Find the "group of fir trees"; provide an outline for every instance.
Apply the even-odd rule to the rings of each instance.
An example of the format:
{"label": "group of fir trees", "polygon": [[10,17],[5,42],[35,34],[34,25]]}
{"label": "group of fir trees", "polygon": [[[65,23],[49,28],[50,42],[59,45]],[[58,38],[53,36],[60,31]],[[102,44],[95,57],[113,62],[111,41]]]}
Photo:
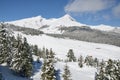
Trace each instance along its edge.
{"label": "group of fir trees", "polygon": [[8,66],[17,73],[18,73],[23,76],[28,77],[30,77],[32,74],[32,56],[30,47],[28,43],[27,42],[26,38],[22,38],[19,34],[17,37],[17,39],[15,39],[15,37],[11,35],[10,34],[8,30],[6,29],[4,24],[2,23],[0,26],[0,64],[5,63],[7,63]]}
{"label": "group of fir trees", "polygon": [[17,37],[16,44],[15,44],[13,57],[10,65],[11,66],[11,70],[12,69],[16,72],[23,76],[28,77],[30,77],[32,74],[32,60],[33,62],[32,57],[31,49],[28,43],[27,42],[26,38],[21,39],[23,38],[19,35]]}
{"label": "group of fir trees", "polygon": [[52,50],[51,48],[50,51],[47,49],[43,52],[45,52],[44,62],[43,63],[41,71],[41,79],[44,80],[56,80],[55,72],[54,63],[54,55],[55,55],[53,51]]}
{"label": "group of fir trees", "polygon": [[107,61],[106,62],[106,63],[103,68],[101,65],[99,70],[95,75],[95,80],[120,80],[120,61],[118,60],[117,62],[116,60],[114,61],[110,59]]}
{"label": "group of fir trees", "polygon": [[88,54],[85,58],[85,60],[81,54],[80,57],[78,59],[78,64],[81,69],[85,63],[86,66],[92,66],[96,68],[97,67],[102,63],[99,63],[99,60],[96,58],[91,57],[93,56],[88,56]]}
{"label": "group of fir trees", "polygon": [[[48,49],[46,47],[46,50],[43,46],[42,50],[40,47],[39,49],[37,45],[33,45],[31,46],[32,52],[32,54],[38,56],[38,60],[40,58],[44,58],[42,59],[46,58],[47,53]],[[52,49],[51,50],[52,52]]]}

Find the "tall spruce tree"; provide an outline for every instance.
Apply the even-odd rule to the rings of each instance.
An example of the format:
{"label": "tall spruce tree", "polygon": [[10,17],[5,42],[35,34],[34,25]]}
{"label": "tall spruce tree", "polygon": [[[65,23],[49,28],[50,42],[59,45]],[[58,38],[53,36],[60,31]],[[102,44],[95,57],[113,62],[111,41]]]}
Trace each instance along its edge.
{"label": "tall spruce tree", "polygon": [[76,60],[76,56],[75,58],[74,53],[72,49],[69,49],[68,54],[67,52],[68,61],[73,62],[71,61],[75,62]]}
{"label": "tall spruce tree", "polygon": [[83,57],[81,55],[78,60],[79,61],[78,64],[81,69],[83,66]]}
{"label": "tall spruce tree", "polygon": [[115,67],[113,61],[114,60],[109,59],[107,63],[107,66],[105,68],[106,73],[108,76],[110,80],[115,80],[114,76],[115,77],[114,73],[115,69]]}
{"label": "tall spruce tree", "polygon": [[67,62],[64,68],[63,79],[64,80],[73,80],[71,79],[71,75],[68,65],[67,67]]}
{"label": "tall spruce tree", "polygon": [[8,66],[9,65],[12,58],[12,50],[11,37],[9,31],[5,28],[5,24],[1,23],[0,28],[0,64],[6,62],[7,62]]}
{"label": "tall spruce tree", "polygon": [[94,64],[93,65],[94,67],[98,67],[99,63],[99,61],[96,57],[94,60]]}
{"label": "tall spruce tree", "polygon": [[37,56],[39,56],[39,52],[38,47],[39,46],[35,45],[33,47],[33,53]]}

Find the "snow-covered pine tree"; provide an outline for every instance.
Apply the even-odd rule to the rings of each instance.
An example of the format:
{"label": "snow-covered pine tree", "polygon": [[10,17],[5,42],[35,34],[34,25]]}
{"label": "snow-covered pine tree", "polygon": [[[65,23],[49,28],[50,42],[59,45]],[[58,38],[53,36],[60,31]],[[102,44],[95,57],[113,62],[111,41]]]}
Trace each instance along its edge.
{"label": "snow-covered pine tree", "polygon": [[78,64],[81,69],[83,66],[83,56],[80,56],[78,60]]}
{"label": "snow-covered pine tree", "polygon": [[37,63],[40,63],[40,57],[38,55],[37,59]]}
{"label": "snow-covered pine tree", "polygon": [[71,79],[71,75],[68,65],[67,67],[67,62],[64,68],[64,72],[62,76],[63,76],[63,80],[73,80]]}
{"label": "snow-covered pine tree", "polygon": [[54,58],[55,57],[55,53],[51,50],[53,49],[51,47],[49,54],[50,54],[50,58]]}
{"label": "snow-covered pine tree", "polygon": [[11,40],[11,36],[9,32],[5,27],[5,24],[3,23],[1,23],[0,28],[1,26],[0,33],[0,64],[6,62],[7,62],[8,66],[9,65],[12,58],[12,47]]}
{"label": "snow-covered pine tree", "polygon": [[39,56],[38,46],[36,45],[34,45],[33,48],[33,53],[37,56]]}
{"label": "snow-covered pine tree", "polygon": [[22,54],[22,48],[23,50],[22,45],[23,45],[22,42],[22,37],[18,34],[15,46],[14,49],[15,47],[14,51],[13,60],[12,58],[11,64],[10,64],[12,69],[16,72],[19,73],[20,69],[21,71],[21,66],[20,66],[22,62],[21,56]]}
{"label": "snow-covered pine tree", "polygon": [[42,65],[41,74],[41,78],[42,80],[46,80],[46,74],[45,70],[46,72],[47,60],[45,58],[44,61]]}
{"label": "snow-covered pine tree", "polygon": [[97,75],[95,75],[95,80],[120,80],[120,61],[118,60],[119,61],[114,60],[114,61],[111,59],[107,60],[109,61],[105,61],[107,62],[106,64],[104,60],[103,59],[101,63],[103,64],[99,65],[100,69],[101,70],[97,70],[99,71]]}
{"label": "snow-covered pine tree", "polygon": [[99,76],[98,75],[96,71],[95,74],[95,79],[93,80],[97,80]]}
{"label": "snow-covered pine tree", "polygon": [[94,60],[94,64],[93,65],[94,67],[98,67],[99,63],[99,61],[96,57]]}
{"label": "snow-covered pine tree", "polygon": [[33,62],[31,50],[29,44],[28,45],[27,40],[28,39],[24,38],[23,47],[23,54],[22,55],[23,59],[25,59],[23,64],[24,64],[22,67],[22,71],[25,77],[30,77],[32,74],[32,60]]}
{"label": "snow-covered pine tree", "polygon": [[99,65],[100,67],[104,68],[105,66],[105,60],[104,62],[103,58]]}
{"label": "snow-covered pine tree", "polygon": [[41,52],[41,57],[45,59],[46,57],[45,48],[44,46]]}
{"label": "snow-covered pine tree", "polygon": [[115,80],[115,76],[114,71],[115,73],[115,67],[112,59],[109,59],[107,63],[107,66],[105,67],[106,75],[108,75],[109,79],[110,80]]}
{"label": "snow-covered pine tree", "polygon": [[[44,63],[43,63],[41,71],[42,71],[41,74],[41,79],[44,80],[56,80],[55,74],[55,70],[53,65],[54,65],[53,59],[55,58],[51,55],[50,54],[50,53],[47,48],[47,52],[46,50],[47,54],[47,56],[44,60]],[[52,52],[51,54],[53,54]]]}
{"label": "snow-covered pine tree", "polygon": [[118,61],[120,60],[116,61],[115,68],[114,72],[116,80],[120,80],[120,61]]}
{"label": "snow-covered pine tree", "polygon": [[113,76],[112,76],[114,80],[120,80],[120,66],[119,61],[114,60],[113,65],[114,65],[113,70]]}
{"label": "snow-covered pine tree", "polygon": [[75,62],[76,60],[76,56],[75,58],[74,53],[72,49],[69,49],[68,54],[67,52],[68,61],[73,62],[71,61]]}
{"label": "snow-covered pine tree", "polygon": [[46,47],[45,53],[47,60],[50,56],[50,54],[48,49]]}
{"label": "snow-covered pine tree", "polygon": [[55,61],[54,56],[55,58],[55,54],[52,50],[52,47],[49,52],[50,57],[49,55],[49,57],[52,63],[53,62],[54,64]]}
{"label": "snow-covered pine tree", "polygon": [[85,62],[87,66],[93,66],[93,60],[92,56],[87,55],[85,59]]}
{"label": "snow-covered pine tree", "polygon": [[18,73],[22,76],[26,77],[30,77],[32,74],[32,55],[29,44],[27,42],[26,38],[23,39],[23,43],[22,40],[22,39],[19,34],[17,37],[17,44],[16,49],[14,53],[14,56],[11,63],[11,67],[14,71]]}
{"label": "snow-covered pine tree", "polygon": [[101,67],[99,73],[95,75],[95,80],[109,80],[107,76],[106,75],[104,68]]}

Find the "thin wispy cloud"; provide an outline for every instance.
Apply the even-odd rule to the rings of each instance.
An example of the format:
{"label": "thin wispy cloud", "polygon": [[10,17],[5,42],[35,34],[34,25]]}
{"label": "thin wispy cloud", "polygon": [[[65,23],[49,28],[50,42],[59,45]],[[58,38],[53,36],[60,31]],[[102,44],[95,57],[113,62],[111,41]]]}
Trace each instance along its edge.
{"label": "thin wispy cloud", "polygon": [[119,4],[113,8],[112,11],[114,15],[115,16],[120,18],[120,4]]}
{"label": "thin wispy cloud", "polygon": [[120,18],[120,5],[119,3],[118,5],[116,0],[70,0],[70,1],[64,8],[65,12],[68,13],[72,14],[73,15],[75,14],[76,16],[80,16],[84,17],[82,16],[87,15],[89,19],[90,16],[94,17],[92,19],[92,20],[96,20],[94,21],[99,20],[105,19],[103,20],[109,20],[113,18]]}
{"label": "thin wispy cloud", "polygon": [[76,13],[74,12],[81,13],[92,13],[104,10],[109,8],[113,6],[115,2],[115,0],[74,0],[72,1],[65,6],[65,11],[68,12],[73,13],[71,12]]}

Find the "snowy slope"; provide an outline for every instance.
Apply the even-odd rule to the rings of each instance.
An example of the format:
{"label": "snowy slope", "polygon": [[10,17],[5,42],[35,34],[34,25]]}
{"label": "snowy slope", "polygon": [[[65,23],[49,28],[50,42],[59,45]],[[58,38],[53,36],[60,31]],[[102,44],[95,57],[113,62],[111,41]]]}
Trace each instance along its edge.
{"label": "snowy slope", "polygon": [[[93,43],[81,41],[74,40],[68,39],[64,39],[51,37],[46,35],[42,35],[36,36],[26,35],[22,34],[23,36],[27,38],[27,39],[30,44],[34,44],[39,45],[37,46],[41,48],[45,47],[51,49],[49,48],[53,48],[53,51],[55,51],[57,57],[65,59],[66,57],[67,52],[69,49],[73,49],[74,53],[75,51],[75,56],[78,57],[81,55],[79,54],[86,56],[86,55],[90,55],[96,57],[104,59],[110,59],[108,58],[116,59],[120,59],[120,47],[115,46],[106,44]],[[18,32],[15,33],[15,34],[16,35]]]}
{"label": "snowy slope", "polygon": [[[72,80],[94,80],[94,75],[96,71],[96,69],[92,67],[89,67],[85,66],[82,68],[79,67],[77,62],[68,62],[67,64],[69,67],[71,74]],[[57,68],[61,70],[61,73],[65,72],[64,71],[64,69],[63,71],[65,63],[61,62],[57,62],[55,65]],[[62,76],[62,75],[61,74],[61,76]]]}
{"label": "snowy slope", "polygon": [[[87,56],[85,55],[90,55],[94,57],[98,57],[97,58],[106,60],[110,58],[113,59],[120,59],[120,47],[115,46],[111,45],[104,44],[92,43],[88,42],[80,41],[75,40],[67,39],[56,38],[45,35],[33,36],[29,35],[25,35],[19,32],[15,32],[14,36],[15,34],[15,37],[18,33],[27,38],[27,39],[30,44],[34,44],[38,45],[39,48],[41,48],[45,47],[49,49],[52,48],[53,50],[56,54],[55,56],[59,58],[64,60],[66,59],[66,55],[69,49],[73,49],[74,52],[76,57],[78,58],[80,55]],[[73,80],[94,80],[94,77],[96,70],[95,68],[91,67],[84,66],[83,68],[79,68],[78,63],[76,62],[69,62],[68,64],[71,74]],[[59,80],[62,80],[62,75],[65,63],[63,62],[58,62],[55,64],[55,68],[59,70],[60,70],[60,77],[61,79]],[[34,74],[36,75],[33,75],[33,80],[40,80],[40,69],[37,70],[39,71]],[[36,58],[38,57],[33,57]]]}

